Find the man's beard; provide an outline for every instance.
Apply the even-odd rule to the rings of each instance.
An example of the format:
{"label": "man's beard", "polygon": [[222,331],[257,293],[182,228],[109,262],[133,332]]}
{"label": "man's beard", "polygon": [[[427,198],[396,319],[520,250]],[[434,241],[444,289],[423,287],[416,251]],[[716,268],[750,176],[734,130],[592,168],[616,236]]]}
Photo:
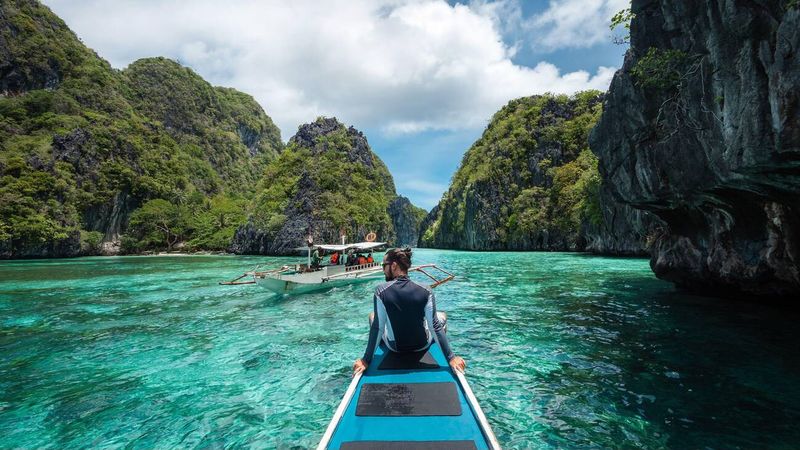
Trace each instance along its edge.
{"label": "man's beard", "polygon": [[391,281],[395,278],[394,274],[390,272],[389,274],[385,273],[385,280],[388,281],[386,282]]}

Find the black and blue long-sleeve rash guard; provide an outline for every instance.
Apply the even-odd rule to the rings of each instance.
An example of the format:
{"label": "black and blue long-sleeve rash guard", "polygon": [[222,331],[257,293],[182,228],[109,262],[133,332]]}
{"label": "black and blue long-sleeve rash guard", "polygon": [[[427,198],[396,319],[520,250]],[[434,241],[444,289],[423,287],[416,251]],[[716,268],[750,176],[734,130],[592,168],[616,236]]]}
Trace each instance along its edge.
{"label": "black and blue long-sleeve rash guard", "polygon": [[374,304],[374,318],[370,329],[369,340],[363,359],[368,365],[372,359],[379,336],[391,351],[404,352],[422,351],[431,345],[435,337],[448,361],[454,356],[444,331],[444,325],[437,316],[436,311],[435,296],[431,290],[405,277],[399,277],[377,287],[373,300]]}

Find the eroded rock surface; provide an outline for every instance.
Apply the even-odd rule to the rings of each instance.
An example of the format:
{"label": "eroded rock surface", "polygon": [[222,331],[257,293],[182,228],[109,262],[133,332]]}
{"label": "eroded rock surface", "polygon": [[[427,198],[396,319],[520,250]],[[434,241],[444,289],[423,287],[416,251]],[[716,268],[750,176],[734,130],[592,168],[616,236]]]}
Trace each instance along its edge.
{"label": "eroded rock surface", "polygon": [[427,214],[427,212],[413,205],[407,197],[399,196],[389,203],[388,212],[393,224],[396,238],[394,243],[399,246],[417,246],[420,235],[420,224]]}
{"label": "eroded rock surface", "polygon": [[654,235],[651,265],[656,275],[686,288],[742,296],[790,297],[800,295],[800,242],[800,62],[797,51],[800,47],[800,10],[786,1],[749,1],[711,0],[704,2],[634,0],[630,50],[621,69],[615,76],[606,99],[603,116],[590,138],[591,147],[599,157],[605,193],[634,208],[652,212],[664,222],[662,231]]}
{"label": "eroded rock surface", "polygon": [[322,117],[311,123],[301,125],[296,135],[291,138],[285,152],[266,169],[268,174],[261,182],[268,194],[257,197],[249,222],[237,229],[231,249],[234,253],[284,255],[293,254],[295,248],[304,246],[308,235],[312,236],[316,243],[338,243],[343,232],[349,242],[362,242],[370,232],[375,232],[379,241],[386,241],[391,245],[416,244],[419,224],[425,213],[412,205],[407,198],[397,196],[392,176],[382,161],[372,151],[363,133],[352,127],[347,127],[334,118]]}
{"label": "eroded rock surface", "polygon": [[466,154],[452,184],[440,203],[423,222],[421,245],[430,247],[477,250],[552,251],[589,251],[597,253],[620,255],[643,255],[646,251],[645,244],[652,218],[618,202],[610,195],[600,195],[597,189],[599,181],[595,158],[588,149],[587,136],[601,114],[602,92],[582,92],[572,97],[547,95],[515,99],[495,114],[483,135]]}

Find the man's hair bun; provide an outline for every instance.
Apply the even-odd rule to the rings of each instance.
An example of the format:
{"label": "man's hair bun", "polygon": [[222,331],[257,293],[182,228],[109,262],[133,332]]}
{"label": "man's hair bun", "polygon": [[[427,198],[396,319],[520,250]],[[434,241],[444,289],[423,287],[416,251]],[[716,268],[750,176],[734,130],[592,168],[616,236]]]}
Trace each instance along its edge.
{"label": "man's hair bun", "polygon": [[406,271],[410,268],[411,264],[411,260],[412,252],[408,246],[404,248],[397,248],[391,249],[386,252],[386,262],[391,263],[397,263],[401,270]]}

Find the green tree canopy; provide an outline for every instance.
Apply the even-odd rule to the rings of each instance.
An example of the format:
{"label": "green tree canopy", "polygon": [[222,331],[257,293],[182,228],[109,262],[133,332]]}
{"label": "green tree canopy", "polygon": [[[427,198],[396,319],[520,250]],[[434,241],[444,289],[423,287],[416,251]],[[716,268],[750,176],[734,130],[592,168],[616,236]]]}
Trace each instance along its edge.
{"label": "green tree canopy", "polygon": [[145,203],[130,216],[130,233],[138,239],[138,244],[147,247],[166,247],[168,251],[172,250],[174,245],[184,238],[189,228],[189,213],[186,207],[174,204],[163,199],[154,199]]}

